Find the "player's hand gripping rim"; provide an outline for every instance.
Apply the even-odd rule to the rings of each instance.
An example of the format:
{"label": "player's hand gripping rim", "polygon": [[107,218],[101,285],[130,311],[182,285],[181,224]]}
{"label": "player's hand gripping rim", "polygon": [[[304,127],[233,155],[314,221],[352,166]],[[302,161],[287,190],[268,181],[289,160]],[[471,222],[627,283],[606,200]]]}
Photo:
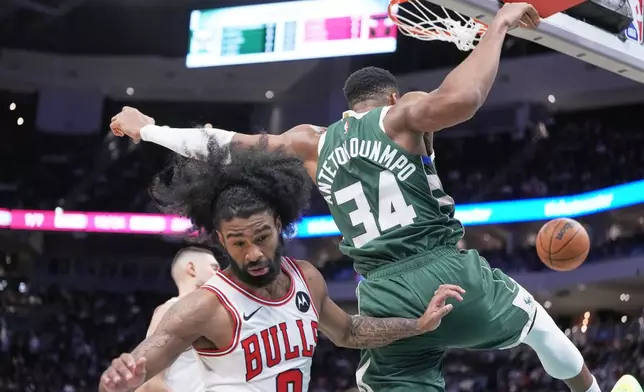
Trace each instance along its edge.
{"label": "player's hand gripping rim", "polygon": [[460,302],[464,300],[462,296],[466,291],[458,285],[444,284],[439,286],[429,304],[425,313],[419,320],[419,327],[422,332],[430,332],[436,330],[440,324],[443,317],[444,317],[452,311],[454,305],[445,303],[450,298]]}
{"label": "player's hand gripping rim", "polygon": [[102,374],[100,383],[101,385],[100,391],[109,392],[127,392],[135,389],[145,382],[146,370],[146,358],[140,358],[136,361],[133,356],[129,354],[122,354],[120,357],[113,360],[111,366]]}
{"label": "player's hand gripping rim", "polygon": [[505,3],[501,8],[497,14],[497,18],[507,24],[511,30],[517,27],[520,27],[528,29],[535,29],[539,24],[541,20],[537,10],[531,4],[523,2],[518,2],[514,3]]}

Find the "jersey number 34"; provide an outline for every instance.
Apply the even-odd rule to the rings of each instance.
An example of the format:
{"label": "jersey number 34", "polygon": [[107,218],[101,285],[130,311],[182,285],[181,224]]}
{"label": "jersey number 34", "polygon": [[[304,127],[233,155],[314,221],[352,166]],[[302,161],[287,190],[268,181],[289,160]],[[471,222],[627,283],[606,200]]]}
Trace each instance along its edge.
{"label": "jersey number 34", "polygon": [[338,206],[353,200],[357,208],[348,214],[353,226],[363,225],[365,232],[351,239],[356,248],[360,248],[370,241],[380,236],[382,232],[397,226],[403,227],[413,223],[417,215],[413,205],[407,205],[395,176],[392,172],[385,170],[380,173],[378,187],[378,219],[377,224],[361,182],[356,182],[333,193]]}

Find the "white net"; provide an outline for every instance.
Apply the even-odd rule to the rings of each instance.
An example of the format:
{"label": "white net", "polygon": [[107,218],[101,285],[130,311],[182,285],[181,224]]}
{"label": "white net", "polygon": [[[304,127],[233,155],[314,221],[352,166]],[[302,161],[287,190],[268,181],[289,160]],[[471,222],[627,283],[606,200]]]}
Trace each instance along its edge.
{"label": "white net", "polygon": [[426,0],[392,0],[389,9],[389,14],[392,21],[398,25],[402,34],[426,41],[442,41],[454,43],[457,48],[463,51],[468,51],[473,49],[486,31],[487,26],[483,23],[441,6],[444,16],[439,15],[424,4]]}

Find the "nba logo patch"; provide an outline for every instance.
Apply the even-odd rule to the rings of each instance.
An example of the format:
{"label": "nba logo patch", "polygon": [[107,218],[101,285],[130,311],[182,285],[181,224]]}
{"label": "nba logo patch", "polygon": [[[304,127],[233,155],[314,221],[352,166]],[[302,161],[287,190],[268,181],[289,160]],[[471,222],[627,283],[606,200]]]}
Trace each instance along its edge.
{"label": "nba logo patch", "polygon": [[628,0],[630,4],[632,11],[633,21],[625,31],[625,35],[626,35],[628,39],[641,43],[643,42],[643,0]]}
{"label": "nba logo patch", "polygon": [[348,133],[349,128],[348,121],[349,120],[346,120],[344,126],[345,134]]}

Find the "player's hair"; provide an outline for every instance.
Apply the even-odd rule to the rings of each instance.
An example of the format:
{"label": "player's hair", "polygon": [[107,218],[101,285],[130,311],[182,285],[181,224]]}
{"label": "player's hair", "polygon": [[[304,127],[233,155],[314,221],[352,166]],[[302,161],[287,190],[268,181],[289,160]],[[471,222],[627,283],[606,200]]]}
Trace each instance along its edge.
{"label": "player's hair", "polygon": [[350,108],[352,108],[357,104],[369,100],[384,101],[381,103],[386,104],[385,100],[392,93],[398,93],[398,86],[395,77],[388,71],[384,69],[370,66],[361,69],[351,74],[347,79],[345,83],[344,90],[345,97]]}
{"label": "player's hair", "polygon": [[[182,261],[188,259],[184,256],[192,257],[197,256],[193,253],[199,253],[213,255],[213,252],[209,248],[196,244],[181,248],[175,255],[172,261],[170,268],[170,272],[173,279],[178,286],[178,282],[183,279],[184,274],[181,272],[186,264]],[[190,260],[189,259],[186,261],[194,261],[194,259]]]}
{"label": "player's hair", "polygon": [[210,140],[208,146],[208,155],[192,159],[178,156],[170,166],[157,177],[151,191],[152,197],[161,210],[168,213],[181,215],[190,219],[196,229],[209,237],[223,220],[230,220],[236,217],[247,218],[257,213],[268,211],[281,219],[284,234],[292,234],[293,225],[300,217],[302,212],[308,205],[312,183],[300,159],[281,150],[268,152],[268,136],[263,136],[255,147],[247,148],[234,143],[227,148],[221,148],[214,140]]}
{"label": "player's hair", "polygon": [[177,251],[172,261],[171,266],[171,270],[174,270],[174,268],[178,262],[186,253],[191,252],[204,253],[208,254],[213,255],[213,253],[211,249],[205,246],[200,245],[196,244],[192,245],[186,246]]}

